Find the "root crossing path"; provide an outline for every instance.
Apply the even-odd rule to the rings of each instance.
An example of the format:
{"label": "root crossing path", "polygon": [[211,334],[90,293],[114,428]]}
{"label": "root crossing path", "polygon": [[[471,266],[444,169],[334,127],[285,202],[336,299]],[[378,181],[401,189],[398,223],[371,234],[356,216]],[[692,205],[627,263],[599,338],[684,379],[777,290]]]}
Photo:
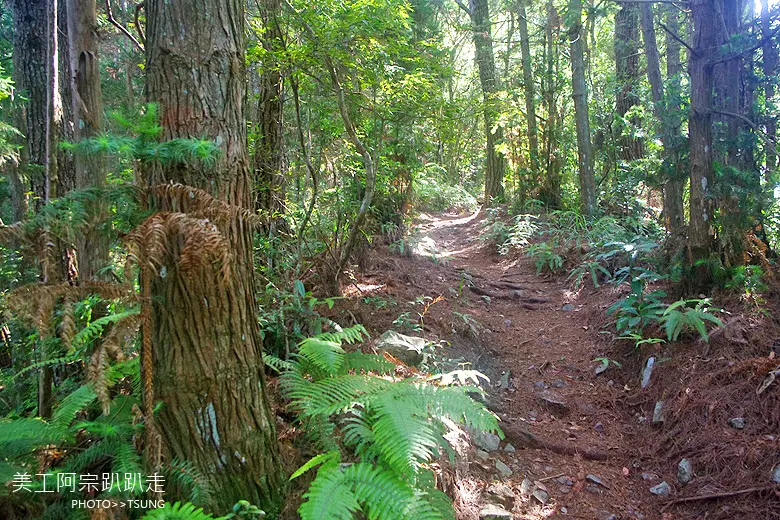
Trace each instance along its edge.
{"label": "root crossing path", "polygon": [[[653,463],[652,446],[648,446],[653,402],[626,404],[631,386],[639,384],[638,378],[610,362],[606,371],[596,373],[611,350],[605,308],[616,298],[611,289],[572,291],[565,277],[538,277],[533,261],[517,251],[499,256],[494,245],[483,242],[484,218],[482,213],[467,216],[423,216],[411,240],[413,255],[377,254],[366,274],[355,286],[362,294],[361,302],[376,302],[382,293],[395,305],[355,308],[362,320],[377,329],[403,326],[403,320],[382,324],[382,316],[395,317],[409,305],[405,320],[423,313],[421,333],[448,341],[443,357],[455,362],[464,362],[490,376],[490,408],[501,417],[505,440],[478,436],[451,489],[461,518],[581,518],[601,520],[683,518],[678,506],[665,513],[661,509],[674,497],[675,479]],[[649,490],[666,480],[672,491],[667,497],[655,495]],[[371,289],[382,289],[371,297]]]}

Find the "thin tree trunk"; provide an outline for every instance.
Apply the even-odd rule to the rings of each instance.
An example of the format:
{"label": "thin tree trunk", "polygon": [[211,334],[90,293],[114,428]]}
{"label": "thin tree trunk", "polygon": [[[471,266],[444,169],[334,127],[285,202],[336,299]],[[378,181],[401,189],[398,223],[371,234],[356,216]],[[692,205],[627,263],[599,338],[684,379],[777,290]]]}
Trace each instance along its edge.
{"label": "thin tree trunk", "polygon": [[[641,139],[626,134],[627,122],[636,127],[641,124],[637,117],[631,117],[629,121],[624,120],[631,108],[640,104],[637,92],[640,73],[638,44],[639,40],[639,6],[635,4],[628,4],[622,3],[616,15],[614,44],[616,75],[617,82],[616,103],[616,111],[621,119],[618,125],[618,142],[620,158],[625,161],[637,160],[644,155],[643,144]],[[649,8],[649,3],[644,5]]]}
{"label": "thin tree trunk", "polygon": [[691,108],[689,123],[690,170],[690,211],[689,244],[691,251],[691,261],[707,257],[712,250],[712,231],[713,203],[710,195],[713,179],[712,107],[713,99],[713,69],[712,58],[719,42],[719,31],[716,23],[719,18],[714,4],[715,0],[692,0],[691,6],[693,21],[693,50],[690,57]]}
{"label": "thin tree trunk", "polygon": [[585,74],[584,47],[581,18],[582,14],[582,0],[570,0],[568,16],[570,25],[569,32],[571,55],[573,101],[575,106],[575,115],[578,155],[578,168],[581,208],[584,213],[590,215],[595,213],[597,205],[594,165],[590,132],[587,87]]}
{"label": "thin tree trunk", "polygon": [[[775,92],[774,81],[776,78],[778,63],[778,53],[775,39],[768,39],[762,48],[763,59],[762,60],[762,68],[764,76],[764,93],[767,104],[774,100]],[[768,139],[777,143],[777,114],[769,112],[765,116],[765,131]],[[768,0],[761,0],[762,10],[762,16],[761,20],[763,37],[768,37],[771,32],[771,17]],[[772,150],[766,150],[766,169],[765,178],[769,179],[777,166],[778,158]]]}
{"label": "thin tree trunk", "polygon": [[472,23],[473,37],[475,48],[475,57],[478,67],[480,82],[483,91],[484,111],[483,109],[486,138],[485,204],[489,206],[492,199],[502,200],[504,194],[503,179],[506,166],[505,158],[496,148],[503,140],[503,131],[501,127],[497,126],[498,112],[496,96],[499,86],[495,65],[488,0],[470,0],[469,11]]}
{"label": "thin tree trunk", "polygon": [[[228,511],[238,500],[247,500],[272,514],[277,511],[284,483],[277,442],[275,420],[267,398],[255,296],[252,227],[238,216],[229,216],[218,227],[229,245],[231,275],[226,280],[216,279],[217,273],[191,277],[175,267],[152,280],[152,294],[157,302],[152,313],[155,394],[165,403],[157,419],[167,459],[189,460],[214,491],[209,507],[214,511]],[[149,184],[176,182],[203,189],[224,202],[252,212],[254,203],[247,144],[245,105],[246,90],[244,0],[194,0],[186,2],[147,0],[146,68],[148,100],[159,104],[164,138],[213,138],[222,151],[207,171],[202,164],[170,164],[150,166],[146,179]]]}
{"label": "thin tree trunk", "polygon": [[[67,0],[57,0],[57,24],[59,37],[58,46],[59,85],[62,113],[62,123],[60,127],[60,141],[74,142],[74,128],[72,103],[73,97],[72,90],[73,84],[71,72],[67,7]],[[61,196],[75,189],[76,184],[74,159],[71,152],[60,148],[57,152],[57,171],[56,194]]]}
{"label": "thin tree trunk", "polygon": [[[72,102],[71,106],[74,125],[74,139],[77,143],[84,139],[95,137],[101,133],[103,128],[102,99],[98,54],[96,1],[92,0],[67,0],[67,12]],[[100,269],[108,264],[108,245],[106,237],[101,235],[98,230],[91,228],[83,237],[79,237],[77,247],[79,254],[79,275],[82,280],[94,279]],[[103,187],[106,177],[104,160],[95,154],[87,154],[79,153],[74,156],[75,176],[75,188]],[[101,201],[96,201],[92,210],[100,218],[103,211]]]}
{"label": "thin tree trunk", "polygon": [[531,57],[529,36],[526,15],[525,0],[518,1],[518,18],[517,25],[521,42],[521,58],[523,73],[524,92],[526,109],[527,131],[529,145],[530,161],[533,179],[538,179],[539,161],[538,126],[536,119],[536,107],[534,78]]}
{"label": "thin tree trunk", "polygon": [[[662,183],[663,197],[663,214],[665,226],[668,231],[675,231],[684,224],[684,214],[682,186],[682,162],[677,151],[681,139],[679,116],[680,108],[673,99],[679,92],[680,54],[680,46],[678,42],[667,35],[667,79],[674,92],[670,95],[665,92],[660,67],[660,61],[654,24],[653,7],[649,4],[643,4],[641,8],[641,22],[644,46],[647,63],[647,74],[651,89],[654,116],[660,125],[663,145]],[[667,25],[677,30],[676,9],[668,12]]]}
{"label": "thin tree trunk", "polygon": [[544,139],[545,159],[545,175],[539,197],[548,209],[556,209],[560,207],[561,199],[560,186],[561,188],[560,167],[557,138],[557,129],[558,111],[556,93],[557,54],[554,37],[555,29],[559,24],[558,12],[550,0],[546,5],[547,15],[545,30],[545,60],[546,70],[543,79],[543,101],[545,106],[546,118],[543,135]]}

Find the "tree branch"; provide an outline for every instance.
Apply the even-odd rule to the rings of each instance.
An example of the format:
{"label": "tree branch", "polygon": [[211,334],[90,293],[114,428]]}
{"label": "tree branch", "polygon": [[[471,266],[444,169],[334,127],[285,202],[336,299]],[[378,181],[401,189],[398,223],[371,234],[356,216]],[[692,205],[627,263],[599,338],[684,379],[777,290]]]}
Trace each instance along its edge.
{"label": "tree branch", "polygon": [[764,133],[754,122],[747,117],[741,114],[727,111],[717,110],[712,110],[712,113],[734,118],[742,121],[754,130],[756,134],[764,143],[770,152],[778,156],[778,151],[776,148],[776,143],[767,136]]}
{"label": "tree branch", "polygon": [[724,55],[711,61],[711,65],[715,65],[737,59],[748,54],[750,54],[762,47],[776,36],[780,30],[780,25],[777,28],[754,45],[742,51]]}
{"label": "tree branch", "polygon": [[110,0],[105,1],[106,8],[106,12],[108,21],[118,29],[142,52],[144,52],[144,48],[140,41],[137,39],[121,24],[114,18],[111,7]]}
{"label": "tree branch", "polygon": [[454,0],[457,5],[470,16],[471,16],[471,11],[468,6],[465,5],[462,1],[463,0]]}
{"label": "tree branch", "polygon": [[682,39],[682,38],[672,31],[664,24],[660,22],[657,22],[659,26],[673,38],[684,46],[690,51],[693,56],[697,54],[691,46]]}
{"label": "tree branch", "polygon": [[142,27],[140,23],[140,10],[145,8],[145,1],[141,1],[136,5],[135,10],[134,16],[135,26],[138,33],[140,41],[145,45],[145,35]]}

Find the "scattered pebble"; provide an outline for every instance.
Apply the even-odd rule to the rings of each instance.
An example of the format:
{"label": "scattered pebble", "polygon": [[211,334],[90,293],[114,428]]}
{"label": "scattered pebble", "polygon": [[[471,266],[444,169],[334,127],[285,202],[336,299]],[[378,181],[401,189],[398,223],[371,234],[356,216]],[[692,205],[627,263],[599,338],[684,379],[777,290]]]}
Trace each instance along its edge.
{"label": "scattered pebble", "polygon": [[478,449],[476,451],[476,456],[482,460],[486,460],[489,458],[489,454],[485,451]]}
{"label": "scattered pebble", "polygon": [[671,493],[671,486],[666,482],[664,481],[650,488],[650,492],[656,495],[666,497]]}
{"label": "scattered pebble", "polygon": [[548,387],[544,381],[538,381],[533,384],[533,388],[536,389],[541,390],[547,388],[549,388]]}
{"label": "scattered pebble", "polygon": [[586,486],[585,487],[585,491],[588,492],[592,494],[601,494],[601,488],[595,485],[591,484]]}
{"label": "scattered pebble", "polygon": [[550,499],[549,493],[546,491],[538,488],[533,491],[532,496],[544,505],[548,503]]}
{"label": "scattered pebble", "polygon": [[616,514],[606,511],[600,511],[597,516],[598,520],[618,520],[618,516]]}
{"label": "scattered pebble", "polygon": [[597,376],[605,372],[608,368],[608,364],[605,364],[601,363],[595,367],[594,372],[596,376]]}
{"label": "scattered pebble", "polygon": [[510,476],[514,473],[513,472],[506,464],[499,460],[496,460],[495,465],[496,468],[502,476],[506,478]]}
{"label": "scattered pebble", "polygon": [[481,432],[477,431],[471,435],[475,445],[487,452],[495,451],[499,449],[501,440],[498,435],[487,432]]}
{"label": "scattered pebble", "polygon": [[533,490],[534,486],[533,482],[527,478],[522,481],[520,488],[520,493],[524,495],[530,495]]}
{"label": "scattered pebble", "polygon": [[648,387],[650,383],[650,379],[652,374],[655,362],[655,357],[650,356],[647,361],[645,367],[643,370],[641,388],[644,389]]}
{"label": "scattered pebble", "polygon": [[658,479],[658,476],[652,473],[649,473],[645,472],[641,474],[642,479],[645,480],[654,480]]}
{"label": "scattered pebble", "polygon": [[513,514],[502,507],[495,504],[488,504],[480,510],[479,516],[480,520],[512,520]]}
{"label": "scattered pebble", "polygon": [[564,475],[557,478],[556,481],[561,484],[570,487],[574,485],[574,481],[570,478],[569,477]]}
{"label": "scattered pebble", "polygon": [[566,507],[562,507],[561,506],[560,511],[562,514],[566,514],[568,513],[568,509]]}
{"label": "scattered pebble", "polygon": [[513,444],[507,443],[503,449],[504,451],[508,453],[512,453],[516,452],[516,448],[512,445]]}
{"label": "scattered pebble", "polygon": [[691,461],[686,458],[682,458],[678,464],[677,478],[680,483],[684,485],[690,482],[693,478],[693,469]]}
{"label": "scattered pebble", "polygon": [[552,381],[551,386],[555,388],[562,388],[566,386],[566,385],[565,381],[561,380],[554,380],[556,381]]}
{"label": "scattered pebble", "polygon": [[735,417],[737,418],[732,418],[728,419],[728,423],[732,428],[740,430],[744,429],[745,425],[745,421],[744,418],[740,417]]}
{"label": "scattered pebble", "polygon": [[539,400],[544,404],[551,408],[554,408],[560,410],[567,410],[568,406],[562,398],[556,394],[550,391],[546,390],[539,395]]}
{"label": "scattered pebble", "polygon": [[780,464],[776,464],[773,469],[772,471],[771,478],[770,477],[771,482],[778,484],[780,484]]}
{"label": "scattered pebble", "polygon": [[589,474],[585,477],[587,481],[588,481],[606,488],[610,487],[602,481],[602,479],[597,476],[593,474]]}
{"label": "scattered pebble", "polygon": [[662,401],[657,401],[654,408],[652,420],[652,424],[662,424],[665,420],[663,412],[664,402]]}
{"label": "scattered pebble", "polygon": [[572,304],[566,304],[561,307],[561,309],[562,311],[567,312],[571,312],[575,310],[575,306]]}

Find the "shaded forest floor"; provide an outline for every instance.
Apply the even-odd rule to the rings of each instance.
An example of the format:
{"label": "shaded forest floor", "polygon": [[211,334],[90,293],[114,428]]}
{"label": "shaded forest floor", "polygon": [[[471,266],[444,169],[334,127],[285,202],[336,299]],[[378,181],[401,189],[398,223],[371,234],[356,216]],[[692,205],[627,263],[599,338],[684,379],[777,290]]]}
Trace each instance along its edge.
{"label": "shaded forest floor", "polygon": [[[516,518],[658,519],[697,518],[780,518],[780,496],[770,488],[769,474],[780,459],[780,383],[758,397],[755,391],[768,371],[780,363],[770,353],[780,333],[771,316],[777,308],[757,317],[745,312],[729,314],[726,328],[714,334],[709,346],[698,340],[635,352],[633,345],[615,341],[606,308],[622,296],[621,289],[610,285],[573,291],[565,277],[537,277],[532,260],[520,254],[499,256],[492,245],[481,242],[482,214],[422,216],[411,239],[402,246],[414,254],[401,254],[395,247],[380,246],[371,251],[364,270],[344,289],[347,296],[330,311],[343,325],[352,321],[366,325],[374,338],[389,328],[440,343],[428,361],[428,368],[475,368],[490,377],[489,407],[499,415],[506,437],[497,449],[487,451],[491,439],[482,439],[467,450],[467,461],[443,470],[444,487],[454,496],[461,519],[476,519],[489,501],[499,504]],[[669,504],[674,499],[759,488],[734,497]],[[651,353],[659,360],[646,390],[640,389],[642,365]],[[677,481],[678,461],[685,456],[692,461],[693,479],[686,486]],[[653,424],[654,407],[663,399],[665,423]],[[669,486],[668,496],[654,495],[649,489],[665,481]],[[600,374],[601,357],[619,361]],[[743,417],[744,429],[730,427],[728,418]]]}

